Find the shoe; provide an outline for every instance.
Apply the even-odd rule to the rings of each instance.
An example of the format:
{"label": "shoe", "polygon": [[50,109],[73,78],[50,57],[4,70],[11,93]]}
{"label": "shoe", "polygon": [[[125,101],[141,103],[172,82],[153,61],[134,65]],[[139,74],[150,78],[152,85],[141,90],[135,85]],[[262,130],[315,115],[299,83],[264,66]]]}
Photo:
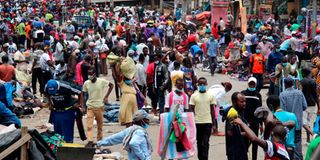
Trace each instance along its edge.
{"label": "shoe", "polygon": [[85,146],[85,148],[93,148],[94,146],[94,145],[93,141],[88,141],[88,142]]}

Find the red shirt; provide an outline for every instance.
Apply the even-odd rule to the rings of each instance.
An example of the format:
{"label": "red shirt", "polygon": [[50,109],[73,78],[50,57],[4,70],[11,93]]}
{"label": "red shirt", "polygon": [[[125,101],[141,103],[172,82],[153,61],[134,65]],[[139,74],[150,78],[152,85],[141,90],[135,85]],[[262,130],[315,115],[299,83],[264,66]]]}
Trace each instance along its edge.
{"label": "red shirt", "polygon": [[147,78],[147,84],[153,84],[154,80],[154,76],[155,68],[154,62],[152,63],[150,63],[147,68],[146,70]]}
{"label": "red shirt", "polygon": [[8,82],[12,80],[12,79],[15,75],[15,68],[11,65],[6,64],[2,64],[1,66],[0,64],[0,79],[6,82]]}

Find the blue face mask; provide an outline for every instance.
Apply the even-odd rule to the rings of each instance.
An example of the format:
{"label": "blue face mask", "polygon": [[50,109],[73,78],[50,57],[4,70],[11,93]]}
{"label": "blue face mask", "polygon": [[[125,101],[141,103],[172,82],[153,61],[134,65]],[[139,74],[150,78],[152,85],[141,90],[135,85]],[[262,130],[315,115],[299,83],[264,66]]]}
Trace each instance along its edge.
{"label": "blue face mask", "polygon": [[289,63],[282,63],[283,67],[286,67],[288,64]]}
{"label": "blue face mask", "polygon": [[145,129],[146,129],[150,126],[148,124],[144,124],[142,127]]}
{"label": "blue face mask", "polygon": [[128,85],[132,85],[132,80],[124,80],[124,83]]}
{"label": "blue face mask", "polygon": [[207,88],[207,86],[198,86],[198,90],[201,92],[205,92]]}
{"label": "blue face mask", "polygon": [[261,53],[261,50],[260,49],[256,49],[256,53]]}
{"label": "blue face mask", "polygon": [[257,88],[252,88],[248,87],[248,90],[251,91],[255,91],[256,89]]}
{"label": "blue face mask", "polygon": [[280,52],[280,49],[276,49],[276,52]]}

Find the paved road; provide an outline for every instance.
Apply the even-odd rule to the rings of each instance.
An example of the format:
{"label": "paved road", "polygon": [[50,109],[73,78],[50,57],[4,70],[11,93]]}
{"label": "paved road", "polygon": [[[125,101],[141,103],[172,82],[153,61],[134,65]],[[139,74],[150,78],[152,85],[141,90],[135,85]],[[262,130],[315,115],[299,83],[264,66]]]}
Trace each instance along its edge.
{"label": "paved road", "polygon": [[[212,78],[208,72],[203,72],[199,70],[196,70],[198,77],[206,77],[210,86],[214,84],[220,84],[221,82],[228,81],[233,84],[233,88],[226,96],[227,99],[230,100],[231,94],[236,91],[240,91],[246,89],[246,82],[241,82],[237,80],[231,78],[227,75],[217,74]],[[210,143],[209,160],[222,160],[226,159],[225,152],[225,137],[215,137],[211,136]],[[32,127],[39,126],[44,124],[48,121],[49,111],[46,109],[42,109],[33,119],[23,119],[22,121],[23,125],[28,125],[26,126]],[[151,125],[148,130],[150,136],[152,141],[154,151],[152,155],[152,159],[160,159],[156,152],[157,150],[156,146],[158,141],[159,125]],[[121,131],[124,127],[116,125],[104,125],[104,135],[106,136],[116,132]],[[122,150],[122,145],[118,145],[109,148],[113,151],[120,152],[124,155],[126,155],[126,152]],[[75,143],[86,144],[86,141],[82,142],[79,138],[76,127],[75,129],[76,133],[75,134]],[[263,103],[265,106],[266,95],[267,89],[263,89],[261,92],[263,99]],[[224,125],[221,121],[219,124],[219,131],[224,131]],[[115,101],[115,95],[113,91],[109,101]],[[259,153],[259,160],[263,158],[263,152],[260,148]],[[112,82],[111,80],[111,75],[104,77]],[[303,139],[303,144],[306,140],[304,132]],[[304,145],[303,149],[305,154],[306,145]],[[197,159],[195,155],[195,157],[189,159]]]}

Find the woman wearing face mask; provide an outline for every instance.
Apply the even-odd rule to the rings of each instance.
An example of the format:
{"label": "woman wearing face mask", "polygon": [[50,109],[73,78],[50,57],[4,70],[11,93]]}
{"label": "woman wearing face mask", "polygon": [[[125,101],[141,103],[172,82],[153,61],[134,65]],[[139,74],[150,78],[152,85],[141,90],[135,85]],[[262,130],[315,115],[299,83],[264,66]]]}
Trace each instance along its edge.
{"label": "woman wearing face mask", "polygon": [[152,147],[150,139],[148,134],[146,130],[149,126],[149,122],[150,120],[146,111],[142,110],[138,110],[133,116],[133,126],[130,127],[120,132],[105,138],[97,143],[97,147],[104,146],[109,146],[118,144],[122,143],[123,144],[123,148],[128,152],[128,159],[131,160],[138,160],[136,159],[145,160],[151,160]]}
{"label": "woman wearing face mask", "polygon": [[134,76],[136,71],[135,70],[136,68],[133,60],[129,57],[125,58],[127,59],[122,60],[121,65],[119,62],[116,66],[116,72],[115,72],[120,89],[122,94],[120,98],[120,102],[119,121],[120,125],[124,125],[127,127],[133,126],[132,125],[133,114],[138,110],[138,108],[136,95],[136,91],[133,85],[133,81],[132,80]]}

